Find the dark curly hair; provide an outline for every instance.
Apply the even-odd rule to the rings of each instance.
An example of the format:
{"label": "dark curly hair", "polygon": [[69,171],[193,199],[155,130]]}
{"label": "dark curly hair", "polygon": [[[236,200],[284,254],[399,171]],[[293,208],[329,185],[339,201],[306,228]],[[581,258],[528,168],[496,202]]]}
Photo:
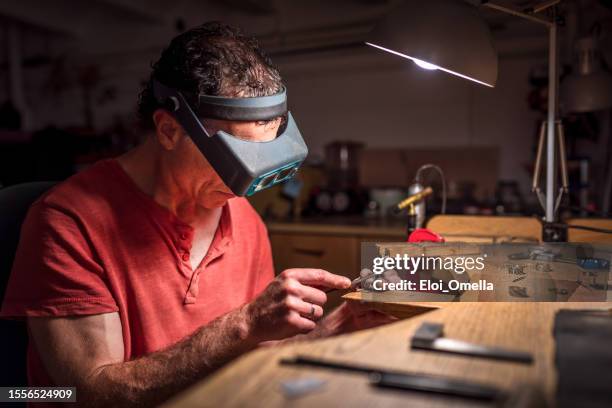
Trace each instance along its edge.
{"label": "dark curly hair", "polygon": [[[155,78],[161,82],[184,92],[189,103],[196,107],[199,95],[209,95],[235,97],[267,96],[277,93],[283,86],[280,74],[266,54],[261,50],[256,39],[245,35],[237,28],[218,22],[208,22],[184,32],[173,39],[170,44],[162,53],[158,61],[152,64],[151,78]],[[146,129],[154,128],[152,117],[153,112],[160,107],[153,96],[150,81],[144,87],[139,95],[138,108],[139,123]]]}

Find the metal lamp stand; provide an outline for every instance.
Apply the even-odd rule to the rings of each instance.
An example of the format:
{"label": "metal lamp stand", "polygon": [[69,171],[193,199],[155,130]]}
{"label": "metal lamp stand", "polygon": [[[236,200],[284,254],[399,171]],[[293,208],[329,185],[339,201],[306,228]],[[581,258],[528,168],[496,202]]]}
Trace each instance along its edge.
{"label": "metal lamp stand", "polygon": [[[556,120],[553,129],[553,136],[556,132],[558,147],[561,178],[561,183],[553,209],[553,214],[557,213],[564,193],[568,193],[569,183],[566,158],[564,130],[563,125],[561,120]],[[540,127],[538,147],[537,151],[532,184],[532,190],[536,195],[541,206],[545,209],[547,208],[547,197],[552,197],[551,193],[544,194],[539,186],[544,149],[548,126],[548,121],[543,121]],[[563,228],[557,228],[550,225],[545,222],[543,232],[543,240],[547,242],[567,241],[567,230]],[[553,177],[555,169],[553,167]],[[549,170],[547,167],[547,175]]]}
{"label": "metal lamp stand", "polygon": [[[562,0],[548,0],[535,5],[524,11],[517,10],[488,1],[483,1],[481,6],[493,9],[541,24],[548,28],[549,38],[548,67],[548,98],[547,119],[540,130],[540,139],[536,164],[537,180],[534,173],[534,189],[545,212],[542,241],[562,241],[566,236],[566,229],[557,227],[556,216],[563,193],[567,191],[567,177],[562,127],[558,117],[558,45],[557,36],[558,30],[555,12],[549,20],[535,14],[555,6]],[[560,189],[556,198],[555,178],[556,172],[555,164],[556,141],[555,133],[558,134],[560,149],[562,173],[564,178],[564,184]],[[539,180],[539,170],[544,142],[544,131],[546,135],[546,183],[545,194],[540,190],[537,184]]]}

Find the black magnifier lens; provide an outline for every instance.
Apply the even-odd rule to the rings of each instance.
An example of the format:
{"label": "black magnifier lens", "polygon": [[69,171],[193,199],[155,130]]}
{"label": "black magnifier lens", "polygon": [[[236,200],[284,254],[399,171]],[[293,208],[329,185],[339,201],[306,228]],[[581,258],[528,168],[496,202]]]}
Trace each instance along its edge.
{"label": "black magnifier lens", "polygon": [[259,183],[259,189],[262,189],[267,187],[274,181],[276,174],[271,174],[262,179]]}
{"label": "black magnifier lens", "polygon": [[278,173],[277,180],[279,181],[284,179],[291,175],[294,169],[295,168],[287,168],[282,170]]}
{"label": "black magnifier lens", "polygon": [[299,167],[296,166],[296,167],[291,168],[290,175],[289,173],[288,178],[291,178],[295,176],[298,171]]}

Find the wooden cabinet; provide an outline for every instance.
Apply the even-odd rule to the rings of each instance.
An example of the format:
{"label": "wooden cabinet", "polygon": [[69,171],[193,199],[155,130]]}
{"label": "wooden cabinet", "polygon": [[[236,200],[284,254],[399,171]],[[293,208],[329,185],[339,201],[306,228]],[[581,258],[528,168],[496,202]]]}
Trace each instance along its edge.
{"label": "wooden cabinet", "polygon": [[280,233],[282,234],[271,234],[271,240],[276,270],[279,272],[289,268],[318,268],[327,270],[333,273],[353,278],[358,272],[359,262],[359,242],[358,238],[332,236],[310,235]]}

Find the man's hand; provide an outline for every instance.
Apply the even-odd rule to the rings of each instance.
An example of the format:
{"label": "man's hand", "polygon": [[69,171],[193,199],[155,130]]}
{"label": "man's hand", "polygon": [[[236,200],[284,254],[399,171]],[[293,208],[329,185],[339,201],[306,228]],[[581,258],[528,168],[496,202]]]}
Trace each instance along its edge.
{"label": "man's hand", "polygon": [[346,289],[352,284],[348,278],[330,273],[319,269],[289,269],[284,271],[273,280],[263,292],[251,303],[245,306],[244,310],[249,330],[249,336],[259,342],[286,338],[297,334],[309,332],[317,326],[316,322],[323,314],[323,306],[327,300],[327,296],[321,288]]}
{"label": "man's hand", "polygon": [[322,319],[317,322],[316,328],[305,334],[295,336],[282,341],[273,341],[260,344],[266,346],[271,346],[299,341],[310,340],[338,335],[376,327],[398,321],[399,319],[391,315],[386,314],[375,309],[366,303],[349,302],[345,302]]}
{"label": "man's hand", "polygon": [[366,303],[352,302],[343,303],[320,322],[320,326],[314,334],[320,337],[325,337],[367,329],[394,322],[399,319],[379,311],[373,308]]}

